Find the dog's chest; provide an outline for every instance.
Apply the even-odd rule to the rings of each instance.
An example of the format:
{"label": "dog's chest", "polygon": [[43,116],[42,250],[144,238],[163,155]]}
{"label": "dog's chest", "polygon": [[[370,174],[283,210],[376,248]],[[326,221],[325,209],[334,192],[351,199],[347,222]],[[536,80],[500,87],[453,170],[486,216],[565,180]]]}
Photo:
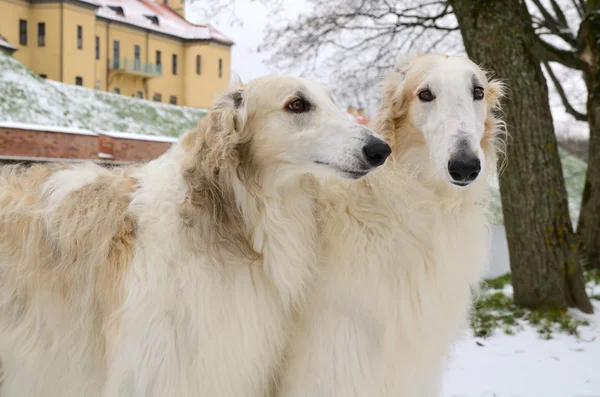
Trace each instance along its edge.
{"label": "dog's chest", "polygon": [[[138,360],[150,366],[165,362],[171,362],[177,372],[177,390],[173,389],[173,395],[184,396],[210,395],[227,397],[263,395],[268,386],[268,375],[277,364],[283,348],[289,324],[289,315],[271,282],[257,264],[255,268],[248,266],[241,266],[227,272],[219,272],[197,265],[173,270],[160,283],[156,284],[152,296],[158,297],[142,302],[130,319],[130,332],[137,329],[141,335],[148,335],[140,343],[138,354],[144,359]],[[157,362],[148,362],[148,356]],[[159,342],[162,349],[156,349]]]}
{"label": "dog's chest", "polygon": [[[327,245],[325,251],[328,270],[328,281],[321,284],[321,288],[328,288],[327,283],[339,284],[337,290],[346,296],[335,298],[337,302],[346,302],[345,311],[354,317],[355,322],[369,329],[372,336],[371,344],[383,362],[382,368],[389,368],[392,374],[402,370],[407,363],[402,357],[411,360],[440,357],[448,344],[453,340],[466,321],[471,299],[471,287],[476,284],[481,270],[487,259],[487,231],[483,214],[478,211],[462,214],[448,214],[432,206],[428,211],[404,211],[397,213],[395,219],[388,215],[388,222],[379,222],[376,229],[367,227],[370,218],[351,220],[336,231],[339,235],[334,244]],[[386,218],[382,213],[374,219]]]}

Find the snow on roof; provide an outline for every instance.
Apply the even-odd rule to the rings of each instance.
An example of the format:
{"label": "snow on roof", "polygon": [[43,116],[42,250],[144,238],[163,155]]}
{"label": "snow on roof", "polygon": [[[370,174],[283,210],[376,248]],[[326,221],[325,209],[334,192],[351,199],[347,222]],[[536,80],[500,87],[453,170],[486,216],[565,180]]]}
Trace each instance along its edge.
{"label": "snow on roof", "polygon": [[99,6],[99,3],[95,2],[97,1],[89,0],[78,0],[82,2],[82,3],[86,3],[94,6]]}
{"label": "snow on roof", "polygon": [[16,50],[17,48],[9,43],[4,36],[0,35],[0,47]]}
{"label": "snow on roof", "polygon": [[[214,40],[224,44],[230,45],[234,44],[232,40],[215,28],[209,25],[199,25],[193,24],[180,16],[168,6],[163,4],[158,4],[149,0],[95,0],[99,7],[96,11],[96,15],[103,18],[178,37],[184,39],[192,40],[196,39],[203,40]],[[157,16],[158,24],[155,23],[150,19]],[[123,15],[120,14],[119,6],[123,11]]]}

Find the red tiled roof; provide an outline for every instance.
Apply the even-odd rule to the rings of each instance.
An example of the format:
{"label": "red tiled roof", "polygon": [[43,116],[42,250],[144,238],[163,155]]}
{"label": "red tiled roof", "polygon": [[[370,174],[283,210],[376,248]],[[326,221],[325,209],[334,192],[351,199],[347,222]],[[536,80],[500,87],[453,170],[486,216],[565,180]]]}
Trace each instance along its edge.
{"label": "red tiled roof", "polygon": [[[183,18],[166,5],[162,4],[158,4],[149,0],[94,0],[99,7],[96,12],[97,16],[154,31],[190,40],[198,39],[203,40],[214,40],[224,44],[231,45],[235,43],[218,30],[210,25],[196,25],[191,23]],[[110,7],[121,7],[124,15],[121,15]],[[149,17],[158,17],[158,25],[152,22]],[[88,2],[91,0],[83,0]]]}

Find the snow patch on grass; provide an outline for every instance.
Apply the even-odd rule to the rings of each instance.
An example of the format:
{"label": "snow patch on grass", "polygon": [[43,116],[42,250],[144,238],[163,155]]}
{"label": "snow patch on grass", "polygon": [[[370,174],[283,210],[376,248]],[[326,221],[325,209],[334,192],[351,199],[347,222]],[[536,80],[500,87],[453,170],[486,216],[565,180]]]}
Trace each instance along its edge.
{"label": "snow patch on grass", "polygon": [[[496,323],[483,335],[477,335],[482,328],[468,330],[452,350],[446,366],[442,384],[441,397],[600,397],[600,377],[597,370],[597,362],[600,355],[600,300],[592,299],[596,313],[589,315],[571,309],[565,312],[534,313],[524,309],[516,308],[512,302],[512,288],[509,274],[485,282],[481,303],[486,309],[474,309],[474,323],[480,328],[483,322]],[[594,297],[600,295],[600,271],[586,271],[587,294]]]}

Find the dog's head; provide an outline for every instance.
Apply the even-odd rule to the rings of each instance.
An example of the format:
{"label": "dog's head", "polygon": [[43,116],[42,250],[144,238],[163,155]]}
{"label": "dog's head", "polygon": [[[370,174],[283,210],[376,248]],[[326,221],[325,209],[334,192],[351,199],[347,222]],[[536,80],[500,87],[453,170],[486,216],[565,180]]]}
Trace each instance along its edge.
{"label": "dog's head", "polygon": [[306,79],[284,76],[272,76],[257,79],[242,87],[230,91],[217,99],[208,116],[210,127],[209,137],[210,157],[232,164],[242,164],[242,168],[250,166],[255,173],[264,170],[272,172],[282,168],[292,172],[320,174],[334,174],[344,178],[357,179],[384,163],[391,150],[387,144],[369,129],[350,120],[333,101],[329,91],[325,88]]}
{"label": "dog's head", "polygon": [[264,77],[231,90],[216,99],[209,113],[196,128],[181,139],[179,146],[183,153],[182,167],[189,192],[182,208],[182,218],[186,226],[199,225],[208,229],[192,236],[202,236],[197,243],[216,256],[223,250],[254,259],[258,255],[244,225],[244,217],[239,208],[235,191],[240,182],[253,189],[278,186],[295,175],[312,174],[331,174],[350,179],[357,179],[384,163],[391,151],[390,147],[369,129],[350,120],[334,103],[328,90],[307,80],[293,77]]}
{"label": "dog's head", "polygon": [[384,113],[393,120],[391,130],[387,132],[395,147],[395,152],[404,152],[415,147],[426,147],[429,155],[431,175],[438,182],[464,187],[485,179],[480,176],[486,172],[486,167],[495,168],[498,135],[502,130],[502,124],[494,115],[495,109],[499,107],[499,100],[502,95],[502,86],[499,82],[489,79],[482,69],[465,57],[451,57],[440,55],[421,55],[419,56],[399,57],[395,67],[384,84]]}

